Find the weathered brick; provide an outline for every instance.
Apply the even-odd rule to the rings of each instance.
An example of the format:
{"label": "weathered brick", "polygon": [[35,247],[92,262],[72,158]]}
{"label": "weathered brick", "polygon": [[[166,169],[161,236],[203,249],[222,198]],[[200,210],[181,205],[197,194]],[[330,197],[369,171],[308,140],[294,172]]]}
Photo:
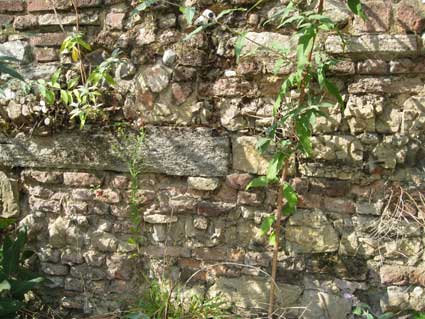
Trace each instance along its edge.
{"label": "weathered brick", "polygon": [[0,0],[0,12],[16,12],[23,11],[24,9],[24,2],[20,0],[13,1],[7,0]]}
{"label": "weathered brick", "polygon": [[17,16],[14,20],[14,28],[18,30],[24,30],[28,29],[35,28],[38,26],[38,20],[36,16],[32,15],[26,15],[22,16]]}
{"label": "weathered brick", "polygon": [[128,189],[130,185],[130,179],[128,176],[120,175],[116,175],[118,176],[114,176],[111,181],[111,185],[113,188],[122,189]]}
{"label": "weathered brick", "polygon": [[243,262],[244,258],[244,252],[239,250],[233,249],[229,249],[226,247],[215,247],[213,248],[194,248],[192,251],[192,257],[196,259],[202,260],[217,261],[239,262]]}
{"label": "weathered brick", "polygon": [[395,18],[399,27],[403,30],[407,32],[414,32],[419,34],[422,33],[425,28],[425,16],[422,9],[416,8],[410,4],[406,1],[402,1],[397,7]]}
{"label": "weathered brick", "polygon": [[124,26],[124,23],[125,13],[120,13],[110,12],[112,13],[108,13],[105,20],[105,24],[108,29],[115,30],[122,30]]}
{"label": "weathered brick", "polygon": [[388,73],[388,64],[387,62],[383,60],[367,59],[367,60],[359,62],[358,61],[357,68],[357,72],[360,74],[384,74]]}
{"label": "weathered brick", "polygon": [[99,177],[94,174],[81,172],[65,172],[64,175],[64,184],[70,186],[78,186],[82,187],[89,186],[98,186],[102,184],[102,178]]}
{"label": "weathered brick", "polygon": [[415,267],[395,265],[385,265],[381,267],[380,272],[381,283],[387,285],[416,285],[425,286],[425,267]]}
{"label": "weathered brick", "polygon": [[323,199],[324,208],[327,210],[335,212],[340,213],[352,214],[355,213],[355,207],[354,203],[350,200],[349,199],[339,198],[328,197]]}
{"label": "weathered brick", "polygon": [[41,263],[41,269],[45,274],[52,275],[67,275],[69,271],[68,266],[56,264],[48,263]]}
{"label": "weathered brick", "polygon": [[[30,12],[41,11],[51,11],[52,9],[52,2],[51,4],[49,0],[28,0],[28,11]],[[101,5],[101,0],[78,0],[77,3],[79,8],[91,7],[95,7]],[[54,5],[57,10],[64,10],[69,9],[73,6],[72,5],[71,1],[65,0],[56,0],[53,5]]]}
{"label": "weathered brick", "polygon": [[57,184],[62,183],[62,172],[42,171],[31,170],[29,171],[25,171],[24,173],[25,179],[30,178],[28,179],[33,180],[42,183]]}
{"label": "weathered brick", "polygon": [[363,6],[365,13],[367,17],[367,21],[359,17],[357,15],[354,20],[354,30],[357,32],[384,32],[389,30],[391,24],[392,6],[392,2],[387,0],[385,1],[362,1]]}
{"label": "weathered brick", "polygon": [[37,62],[50,62],[57,61],[59,60],[59,56],[58,51],[56,48],[34,48],[33,53],[34,53],[34,57]]}
{"label": "weathered brick", "polygon": [[257,206],[261,205],[264,199],[264,194],[260,192],[253,192],[239,191],[237,200],[238,204],[246,205]]}
{"label": "weathered brick", "polygon": [[145,255],[152,257],[155,257],[160,258],[165,256],[174,257],[191,257],[191,250],[185,247],[169,246],[165,247],[151,246],[147,246],[143,251]]}
{"label": "weathered brick", "polygon": [[326,43],[326,50],[332,54],[348,54],[358,56],[371,56],[373,53],[375,57],[378,55],[384,57],[389,57],[394,58],[394,56],[416,56],[418,52],[418,47],[417,40],[415,35],[400,35],[378,34],[365,35],[344,37],[344,43],[340,36],[332,35],[327,38]]}
{"label": "weathered brick", "polygon": [[68,34],[60,33],[41,33],[30,38],[30,44],[33,46],[39,46],[43,47],[48,46],[60,46],[65,39],[67,35]]}
{"label": "weathered brick", "polygon": [[251,180],[252,178],[253,177],[249,174],[241,174],[236,173],[226,176],[226,184],[231,187],[238,190],[245,190],[246,187]]}
{"label": "weathered brick", "polygon": [[116,204],[120,202],[121,201],[120,194],[117,192],[110,189],[99,189],[95,191],[95,196],[97,200],[105,203],[112,204]]}
{"label": "weathered brick", "polygon": [[14,17],[10,15],[0,14],[0,26],[9,25],[13,22],[14,18]]}

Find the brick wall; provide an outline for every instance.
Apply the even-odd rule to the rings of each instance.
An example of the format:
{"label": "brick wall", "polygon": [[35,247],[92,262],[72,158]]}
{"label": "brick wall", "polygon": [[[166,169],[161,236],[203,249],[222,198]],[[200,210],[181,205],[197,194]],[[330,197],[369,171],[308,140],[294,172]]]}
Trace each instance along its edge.
{"label": "brick wall", "polygon": [[[48,297],[65,311],[83,314],[111,311],[129,302],[142,285],[134,278],[141,269],[147,273],[164,272],[183,281],[205,266],[189,283],[195,291],[222,292],[243,312],[255,308],[266,308],[268,284],[260,270],[271,271],[271,246],[258,234],[262,218],[275,209],[276,189],[245,191],[245,186],[254,176],[265,172],[268,156],[259,156],[255,149],[256,135],[271,123],[271,109],[281,79],[290,72],[291,66],[282,67],[274,76],[274,57],[258,49],[257,55],[242,55],[239,65],[234,62],[233,36],[219,27],[214,27],[186,42],[180,41],[189,31],[176,8],[161,5],[138,16],[131,16],[132,5],[126,1],[79,0],[80,25],[95,48],[93,57],[120,47],[126,60],[115,71],[118,88],[114,114],[109,121],[145,122],[148,133],[144,152],[146,164],[140,187],[144,215],[142,261],[139,265],[131,257],[133,248],[127,242],[131,226],[128,215],[129,178],[126,165],[113,154],[110,137],[100,123],[92,122],[84,132],[65,130],[53,133],[43,122],[36,95],[23,93],[11,80],[8,99],[0,99],[0,121],[21,132],[14,138],[8,130],[0,133],[0,166],[9,178],[0,176],[0,196],[20,205],[3,211],[2,216],[19,214],[21,225],[29,225],[31,244],[38,250],[40,270],[51,280]],[[425,26],[425,5],[418,1],[364,1],[369,20],[365,22],[351,16],[342,2],[328,0],[325,11],[344,29],[346,45],[335,35],[326,39],[326,50],[340,60],[332,69],[332,78],[341,90],[348,105],[342,110],[336,106],[329,111],[329,117],[318,119],[313,159],[299,158],[292,166],[292,182],[301,196],[297,212],[286,220],[278,266],[279,301],[281,306],[307,306],[306,318],[344,319],[358,299],[370,304],[378,311],[425,311],[423,211],[420,192],[423,188],[423,167],[425,116],[423,33]],[[0,4],[0,21],[13,26],[16,32],[1,35],[0,54],[12,54],[21,61],[20,71],[29,78],[46,78],[59,67],[58,48],[65,36],[50,5],[43,0],[23,2],[2,0]],[[290,48],[293,38],[287,29],[278,34],[258,26],[282,4],[270,2],[249,14],[247,20],[237,13],[226,21],[233,27],[247,26],[252,30],[247,37],[263,44],[278,42]],[[58,1],[54,4],[66,33],[71,31],[77,20],[68,1]],[[398,216],[388,215],[387,203],[393,210],[396,197],[407,202]],[[220,7],[209,1],[197,1],[199,12],[208,8],[219,11]],[[380,222],[394,227],[383,235]],[[420,206],[414,208],[412,197]]]}

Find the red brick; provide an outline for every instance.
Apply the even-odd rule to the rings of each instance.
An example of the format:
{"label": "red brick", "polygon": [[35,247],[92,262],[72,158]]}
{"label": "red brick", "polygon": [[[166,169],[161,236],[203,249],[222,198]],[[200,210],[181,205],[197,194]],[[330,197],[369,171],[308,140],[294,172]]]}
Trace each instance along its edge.
{"label": "red brick", "polygon": [[365,14],[369,18],[365,21],[356,15],[354,22],[354,27],[355,31],[360,32],[384,32],[389,30],[391,23],[392,5],[390,0],[386,0],[384,1],[362,1]]}
{"label": "red brick", "polygon": [[244,252],[240,250],[233,249],[229,249],[225,247],[216,247],[212,248],[194,248],[192,251],[193,258],[201,260],[218,261],[238,262],[241,263],[244,261]]}
{"label": "red brick", "polygon": [[228,175],[226,178],[226,184],[231,187],[238,190],[245,190],[247,184],[251,181],[252,177],[250,174],[239,174],[235,173],[235,174]]}
{"label": "red brick", "polygon": [[30,177],[29,178],[37,182],[44,183],[48,183],[55,184],[62,183],[62,173],[60,172],[54,172],[40,171],[32,170],[30,171],[24,172],[25,179],[26,178]]}
{"label": "red brick", "polygon": [[357,72],[360,74],[371,74],[375,75],[384,74],[388,73],[388,63],[383,60],[379,60],[369,59],[364,61],[358,62],[357,67]]}
{"label": "red brick", "polygon": [[82,172],[65,172],[64,175],[64,183],[65,185],[74,186],[79,186],[83,187],[86,186],[97,186],[102,184],[102,179],[97,176],[93,174]]}
{"label": "red brick", "polygon": [[47,62],[58,61],[59,59],[58,50],[55,48],[35,48],[34,51],[34,56],[36,61],[39,62]]}
{"label": "red brick", "polygon": [[30,38],[30,44],[33,46],[45,47],[46,46],[60,46],[66,37],[67,35],[63,33],[42,33],[44,34],[39,34]]}
{"label": "red brick", "polygon": [[13,18],[15,17],[8,15],[0,14],[0,26],[9,25],[13,22]]}
{"label": "red brick", "polygon": [[24,2],[19,0],[12,1],[8,0],[0,0],[0,12],[16,12],[23,11],[24,9]]}
{"label": "red brick", "polygon": [[355,213],[355,206],[353,202],[351,200],[342,198],[337,198],[327,197],[323,199],[323,204],[325,209],[331,211],[335,212],[340,213],[352,214]]}
{"label": "red brick", "polygon": [[403,30],[407,32],[421,33],[425,28],[425,16],[419,12],[419,9],[415,9],[415,7],[409,4],[402,2],[397,8],[396,19],[399,27]]}
{"label": "red brick", "polygon": [[[47,0],[28,0],[28,10],[29,12],[40,11],[51,11],[52,7]],[[99,5],[101,4],[101,0],[78,0],[78,6],[79,8],[100,6]],[[56,0],[54,6],[55,4],[55,9],[60,10],[64,10],[69,9],[73,6],[72,5],[71,1],[67,0]]]}
{"label": "red brick", "polygon": [[26,15],[22,16],[17,16],[14,21],[14,28],[18,30],[23,30],[32,28],[36,28],[38,25],[38,20],[36,16],[30,15]]}
{"label": "red brick", "polygon": [[112,12],[106,15],[105,24],[109,29],[116,30],[122,30],[124,26],[124,23],[125,13],[116,13]]}

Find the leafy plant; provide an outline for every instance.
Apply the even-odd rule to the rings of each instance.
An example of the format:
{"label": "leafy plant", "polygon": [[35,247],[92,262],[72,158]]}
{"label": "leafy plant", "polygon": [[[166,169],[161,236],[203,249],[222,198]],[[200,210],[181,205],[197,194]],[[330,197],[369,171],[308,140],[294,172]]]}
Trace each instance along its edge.
{"label": "leafy plant", "polygon": [[8,319],[15,318],[17,312],[25,306],[24,299],[25,294],[41,283],[43,279],[37,275],[27,270],[24,265],[27,259],[31,257],[32,252],[24,249],[27,239],[27,235],[26,231],[20,231],[15,240],[11,239],[9,236],[5,236],[0,254],[0,318]]}
{"label": "leafy plant", "polygon": [[133,235],[129,240],[130,244],[134,245],[139,249],[142,243],[143,239],[141,235],[142,219],[142,215],[140,211],[140,207],[141,199],[138,193],[139,189],[139,177],[142,172],[143,164],[143,158],[142,149],[145,139],[145,134],[143,128],[136,132],[130,130],[129,126],[125,123],[115,123],[116,142],[113,146],[115,153],[126,163],[130,176],[130,192],[129,196],[130,218],[132,224],[131,231]]}
{"label": "leafy plant", "polygon": [[415,313],[413,318],[416,319],[425,319],[425,313],[421,312],[422,313]]}
{"label": "leafy plant", "polygon": [[366,319],[389,319],[394,318],[394,314],[389,312],[381,315],[374,315],[369,305],[363,303],[356,306],[351,313],[357,316],[357,318]]}
{"label": "leafy plant", "polygon": [[12,57],[4,56],[0,56],[0,74],[7,74],[14,78],[24,81],[24,79],[21,74],[19,74],[16,70],[9,66],[10,62],[18,62],[20,61]]}
{"label": "leafy plant", "polygon": [[[219,296],[208,298],[195,295],[185,298],[183,290],[175,286],[168,287],[163,281],[154,280],[150,282],[150,287],[142,297],[138,303],[124,319],[161,319],[165,318],[170,319],[202,319],[215,318],[213,319],[227,318],[231,315],[228,309],[226,302]],[[232,315],[233,319],[236,316]]]}
{"label": "leafy plant", "polygon": [[79,63],[80,74],[73,77],[67,83],[63,83],[62,79],[63,70],[59,69],[54,73],[48,82],[42,79],[37,81],[37,86],[44,103],[51,108],[55,106],[62,106],[66,108],[69,114],[71,119],[78,117],[81,130],[89,118],[93,119],[102,114],[102,97],[107,87],[112,87],[116,84],[111,74],[113,66],[119,62],[120,50],[114,50],[110,56],[97,66],[87,75],[81,60],[83,56],[81,49],[82,46],[86,51],[91,51],[91,46],[83,40],[83,33],[72,33],[74,34],[66,38],[61,47],[61,53],[71,53],[72,60]]}

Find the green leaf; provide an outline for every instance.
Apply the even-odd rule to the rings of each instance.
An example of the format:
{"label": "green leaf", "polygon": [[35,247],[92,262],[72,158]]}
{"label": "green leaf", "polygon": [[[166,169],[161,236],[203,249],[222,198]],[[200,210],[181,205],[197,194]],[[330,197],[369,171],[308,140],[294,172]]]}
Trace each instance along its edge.
{"label": "green leaf", "polygon": [[310,138],[311,136],[311,131],[309,127],[310,123],[309,119],[303,116],[303,117],[298,118],[295,123],[296,133],[299,140],[300,146],[301,151],[308,156],[311,156],[312,150],[312,146]]}
{"label": "green leaf", "polygon": [[11,283],[12,290],[11,291],[13,296],[17,298],[23,298],[25,294],[26,293],[34,288],[38,285],[43,281],[43,277],[38,277],[33,279],[25,281],[19,280],[12,280]]}
{"label": "green leaf", "polygon": [[56,84],[58,80],[62,70],[59,67],[59,69],[55,71],[51,78],[51,81],[52,85]]}
{"label": "green leaf", "polygon": [[352,314],[358,315],[358,316],[362,315],[363,310],[362,309],[361,307],[357,306],[353,309]]}
{"label": "green leaf", "polygon": [[394,318],[395,314],[391,312],[386,312],[388,313],[385,313],[377,317],[379,318],[376,319],[389,319]]}
{"label": "green leaf", "polygon": [[188,25],[191,26],[193,23],[193,19],[195,15],[196,11],[197,10],[193,7],[179,7],[180,12],[182,13]]}
{"label": "green leaf", "polygon": [[268,239],[269,245],[273,245],[271,246],[275,245],[276,241],[276,236],[274,230],[270,235]]}
{"label": "green leaf", "polygon": [[240,55],[243,48],[244,47],[246,38],[247,32],[242,32],[236,40],[235,45],[235,50],[236,62],[239,63]]}
{"label": "green leaf", "polygon": [[288,215],[292,214],[295,210],[298,203],[298,196],[296,192],[293,188],[289,183],[285,183],[282,188],[283,196],[286,200],[286,203],[283,209],[283,214]]}
{"label": "green leaf", "polygon": [[260,236],[263,236],[267,234],[271,228],[275,221],[275,215],[269,215],[271,216],[264,217],[262,221],[262,223],[260,227]]}
{"label": "green leaf", "polygon": [[340,93],[338,89],[335,84],[330,81],[326,79],[325,79],[323,83],[326,89],[329,93],[330,94],[336,98],[341,107],[345,106],[344,105],[344,102]]}
{"label": "green leaf", "polygon": [[265,152],[268,148],[271,142],[271,140],[270,138],[266,138],[262,137],[257,141],[256,146],[257,152],[258,150],[260,154],[264,154]]}
{"label": "green leaf", "polygon": [[0,293],[5,290],[9,290],[11,289],[11,285],[10,284],[7,280],[2,280],[4,281],[0,282]]}
{"label": "green leaf", "polygon": [[348,0],[347,3],[347,4],[349,8],[352,12],[360,17],[364,20],[367,20],[367,16],[365,14],[363,10],[362,5],[360,0]]}
{"label": "green leaf", "polygon": [[64,90],[60,90],[60,97],[63,104],[68,105],[69,105],[70,102],[68,92]]}
{"label": "green leaf", "polygon": [[266,177],[269,182],[277,180],[278,176],[279,173],[283,166],[285,158],[285,155],[281,152],[277,152],[274,156],[270,162],[267,169],[267,173]]}
{"label": "green leaf", "polygon": [[255,178],[249,182],[247,186],[246,185],[246,190],[248,190],[252,188],[255,188],[264,187],[268,185],[268,181],[266,177],[267,176],[262,176]]}
{"label": "green leaf", "polygon": [[0,303],[0,318],[9,319],[11,319],[15,318],[15,315],[17,311],[21,309],[24,305],[23,303],[17,300],[12,299],[8,298],[1,298]]}
{"label": "green leaf", "polygon": [[239,11],[240,12],[244,12],[248,10],[244,8],[236,8],[234,9],[226,9],[220,12],[216,18],[216,20],[218,20],[223,17],[231,13]]}
{"label": "green leaf", "polygon": [[183,41],[187,41],[197,34],[201,32],[207,28],[208,27],[214,24],[215,23],[210,23],[208,24],[207,24],[200,26],[190,33],[183,38]]}
{"label": "green leaf", "polygon": [[131,17],[132,16],[146,10],[147,9],[152,6],[159,2],[159,0],[144,0],[142,3],[135,7],[131,13]]}
{"label": "green leaf", "polygon": [[3,63],[0,63],[0,74],[7,74],[13,77],[22,81],[25,81],[23,77],[14,69],[10,67]]}

